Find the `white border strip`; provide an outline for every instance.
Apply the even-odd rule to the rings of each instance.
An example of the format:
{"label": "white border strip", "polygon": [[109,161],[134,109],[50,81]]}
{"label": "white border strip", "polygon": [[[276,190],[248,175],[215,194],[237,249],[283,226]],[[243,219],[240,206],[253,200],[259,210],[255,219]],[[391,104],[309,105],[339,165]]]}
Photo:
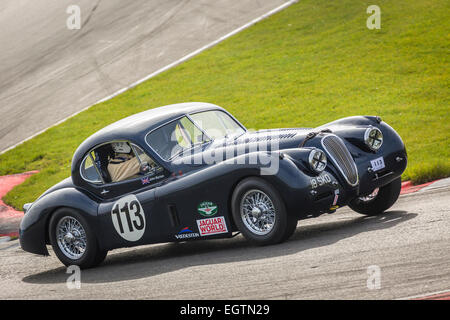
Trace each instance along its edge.
{"label": "white border strip", "polygon": [[450,290],[442,290],[444,291],[439,291],[435,292],[427,293],[424,294],[407,297],[396,299],[397,300],[409,300],[413,299],[426,298],[432,296],[448,293],[450,292]]}
{"label": "white border strip", "polygon": [[164,67],[135,82],[128,86],[119,90],[89,106],[82,109],[69,116],[42,130],[6,149],[0,152],[0,155],[37,136],[49,129],[58,125],[97,104],[107,101],[120,94],[165,71],[186,61],[204,51],[214,46],[228,38],[257,23],[258,22],[280,11],[293,4],[298,2],[298,0],[289,0],[289,1],[270,11],[256,18],[242,26],[236,29],[214,41],[200,48]]}

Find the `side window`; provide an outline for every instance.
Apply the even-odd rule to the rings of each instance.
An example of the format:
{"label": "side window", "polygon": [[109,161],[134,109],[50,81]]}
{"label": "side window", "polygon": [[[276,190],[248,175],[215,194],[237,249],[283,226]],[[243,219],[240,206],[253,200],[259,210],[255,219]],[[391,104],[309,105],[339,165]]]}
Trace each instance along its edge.
{"label": "side window", "polygon": [[97,183],[102,183],[102,182],[99,171],[98,170],[94,164],[92,153],[89,153],[85,158],[82,163],[80,172],[82,177],[89,182],[99,184]]}
{"label": "side window", "polygon": [[92,183],[111,183],[140,178],[153,176],[161,173],[165,170],[159,165],[139,147],[126,141],[117,141],[101,145],[93,150],[84,160],[81,167],[81,174],[84,179]]}

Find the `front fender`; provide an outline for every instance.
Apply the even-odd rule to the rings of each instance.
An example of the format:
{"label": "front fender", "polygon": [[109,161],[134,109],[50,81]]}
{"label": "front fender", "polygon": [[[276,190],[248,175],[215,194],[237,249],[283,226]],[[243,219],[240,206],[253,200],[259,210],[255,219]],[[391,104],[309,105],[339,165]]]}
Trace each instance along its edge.
{"label": "front fender", "polygon": [[[365,195],[369,194],[376,188],[383,187],[399,177],[405,171],[407,164],[407,155],[405,146],[399,134],[388,124],[379,117],[373,116],[353,116],[334,121],[317,128],[317,130],[322,129],[330,129],[332,133],[342,138],[347,148],[351,154],[357,166],[359,177],[359,186],[358,195]],[[365,146],[364,139],[364,132],[371,127],[375,127],[381,130],[384,139],[383,144],[379,150],[375,152],[371,151]],[[371,167],[371,161],[382,158],[386,167],[374,173]],[[318,147],[320,143],[320,137],[311,145]]]}
{"label": "front fender", "polygon": [[[267,179],[274,185],[280,193],[285,203],[289,213],[295,215],[297,219],[301,219],[311,215],[316,215],[325,212],[329,212],[331,207],[338,205],[346,205],[346,196],[345,191],[332,171],[327,169],[320,174],[314,173],[301,162],[298,160],[303,160],[299,152],[302,149],[289,149],[287,150],[282,150],[280,154],[285,154],[279,162],[279,169],[277,175],[271,176],[267,176]],[[305,152],[310,152],[305,148]]]}
{"label": "front fender", "polygon": [[[376,188],[385,186],[394,180],[400,177],[407,167],[407,155],[406,148],[399,134],[390,126],[384,122],[379,123],[381,124],[374,126],[382,131],[384,139],[383,145],[381,147],[377,152],[370,152],[358,150],[356,153],[355,161],[357,165],[360,178],[360,195],[366,195],[370,193]],[[385,165],[383,169],[375,172],[372,170],[370,161],[377,159],[382,157]]]}
{"label": "front fender", "polygon": [[36,254],[49,255],[45,244],[49,244],[48,237],[48,225],[52,213],[57,209],[63,207],[70,207],[84,213],[89,223],[96,223],[95,217],[97,216],[98,204],[94,199],[83,192],[75,188],[63,188],[47,194],[38,199],[27,211],[20,224],[19,235],[20,244],[23,250]]}
{"label": "front fender", "polygon": [[[399,134],[390,126],[385,122],[381,121],[378,123],[372,123],[368,125],[360,125],[356,127],[340,127],[334,128],[333,133],[342,138],[353,158],[357,166],[360,181],[359,194],[364,195],[371,193],[375,188],[384,186],[401,176],[407,165],[407,155],[405,146]],[[363,137],[366,129],[371,127],[375,127],[381,130],[383,137],[383,144],[377,152],[371,151],[365,146]],[[371,168],[371,161],[382,158],[386,167],[381,170],[374,173]]]}

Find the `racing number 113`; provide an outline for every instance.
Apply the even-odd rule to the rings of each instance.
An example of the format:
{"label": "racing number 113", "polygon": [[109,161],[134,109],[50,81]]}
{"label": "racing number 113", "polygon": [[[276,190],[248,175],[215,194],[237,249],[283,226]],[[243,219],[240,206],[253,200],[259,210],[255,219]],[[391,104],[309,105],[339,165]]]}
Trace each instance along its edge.
{"label": "racing number 113", "polygon": [[[111,212],[116,215],[118,224],[119,225],[120,233],[124,233],[123,225],[121,216],[120,212],[124,213],[125,215],[129,231],[132,232],[134,231],[133,226],[138,230],[142,230],[144,227],[144,219],[141,213],[140,207],[139,203],[135,200],[129,202],[125,202],[123,207],[121,209],[118,202]],[[139,220],[139,224],[135,219],[132,220],[130,213],[134,214],[134,215]]]}

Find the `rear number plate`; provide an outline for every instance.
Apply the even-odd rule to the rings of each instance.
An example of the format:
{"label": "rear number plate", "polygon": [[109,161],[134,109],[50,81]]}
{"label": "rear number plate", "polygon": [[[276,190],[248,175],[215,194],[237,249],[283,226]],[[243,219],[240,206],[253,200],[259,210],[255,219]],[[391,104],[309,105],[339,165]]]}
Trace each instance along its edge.
{"label": "rear number plate", "polygon": [[385,166],[385,165],[383,157],[378,158],[373,160],[371,160],[371,166],[374,171],[378,171],[386,167]]}

